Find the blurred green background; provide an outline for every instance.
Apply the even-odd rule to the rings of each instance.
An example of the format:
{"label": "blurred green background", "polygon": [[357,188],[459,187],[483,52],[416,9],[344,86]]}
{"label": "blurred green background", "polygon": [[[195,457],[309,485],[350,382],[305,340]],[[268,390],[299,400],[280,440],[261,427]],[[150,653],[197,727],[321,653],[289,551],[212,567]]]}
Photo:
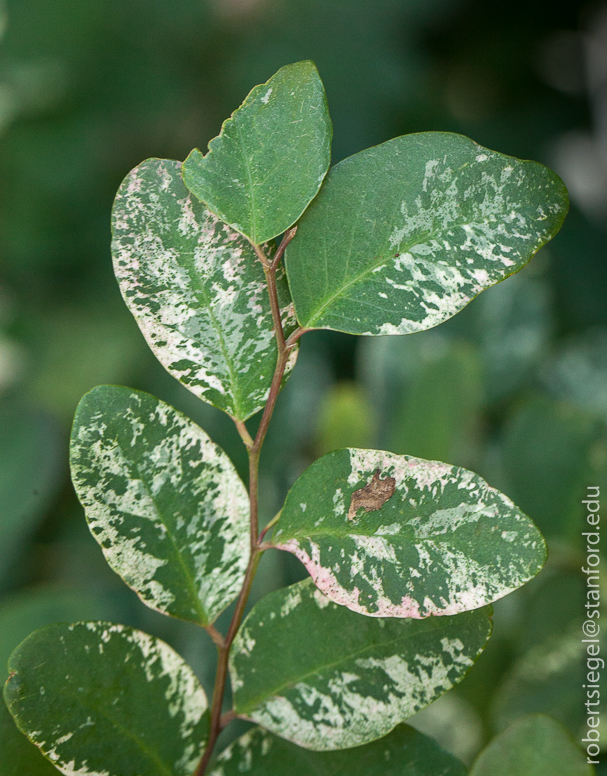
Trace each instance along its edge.
{"label": "blurred green background", "polygon": [[[7,0],[1,11],[0,68],[0,661],[33,629],[51,621],[104,618],[130,624],[166,639],[191,663],[209,690],[214,670],[214,649],[204,632],[149,611],[106,565],[68,482],[67,445],[70,422],[80,395],[99,383],[120,383],[152,392],[190,415],[244,468],[244,453],[229,420],[182,389],[155,361],[122,301],[111,271],[109,222],[113,196],[125,173],[148,156],[183,159],[194,146],[203,149],[252,86],[267,79],[284,63],[313,58],[325,83],[334,125],[334,161],[400,134],[428,130],[459,131],[492,149],[552,165],[570,188],[572,208],[561,234],[515,277],[484,293],[459,315],[437,329],[407,337],[365,339],[318,331],[304,337],[298,365],[281,397],[262,460],[262,511],[265,521],[277,511],[289,485],[315,457],[338,446],[370,446],[472,467],[526,510],[548,537],[551,561],[535,582],[496,605],[494,638],[465,682],[413,720],[467,762],[490,736],[527,711],[547,711],[579,736],[584,719],[579,623],[584,616],[580,501],[587,485],[607,485],[607,4],[572,1],[558,5],[546,0],[198,0]],[[277,552],[264,555],[253,598],[303,576],[297,560]],[[9,762],[0,756],[0,775],[12,776]],[[0,736],[12,723],[1,707]]]}

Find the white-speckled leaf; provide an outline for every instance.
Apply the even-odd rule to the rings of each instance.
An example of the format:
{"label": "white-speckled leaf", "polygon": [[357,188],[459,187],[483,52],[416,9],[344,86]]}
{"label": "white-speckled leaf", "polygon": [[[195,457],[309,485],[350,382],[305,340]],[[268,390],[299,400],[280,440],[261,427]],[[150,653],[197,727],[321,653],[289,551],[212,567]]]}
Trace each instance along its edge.
{"label": "white-speckled leaf", "polygon": [[64,775],[71,776],[190,776],[203,753],[208,734],[207,698],[195,675],[179,655],[165,643],[142,632],[123,626],[100,622],[52,625],[34,632],[13,653],[9,662],[10,676],[4,688],[4,699],[19,728]]}
{"label": "white-speckled leaf", "polygon": [[462,679],[484,648],[491,631],[489,607],[455,616],[422,620],[382,619],[364,617],[329,601],[309,579],[270,594],[256,604],[242,626],[232,648],[230,668],[236,713],[253,720],[272,732],[301,746],[318,751],[350,748],[381,738],[397,725],[433,701]]}
{"label": "white-speckled leaf", "polygon": [[299,747],[260,728],[255,728],[243,735],[220,754],[209,776],[240,776],[245,773],[251,776],[467,776],[467,770],[463,763],[445,751],[432,739],[405,725],[399,725],[392,733],[378,741],[354,749],[326,752],[315,752]]}
{"label": "white-speckled leaf", "polygon": [[[264,406],[278,357],[264,271],[249,242],[212,215],[189,191],[182,180],[179,161],[149,159],[129,173],[118,192],[113,211],[113,249],[114,268],[125,302],[136,319],[148,344],[163,366],[197,396],[243,421]],[[295,319],[284,272],[278,271],[277,282],[283,325],[287,335],[294,329]],[[286,372],[292,369],[296,356],[295,349]]]}
{"label": "white-speckled leaf", "polygon": [[196,148],[189,156],[183,166],[184,179],[189,189],[221,219],[256,243],[261,244],[281,234],[294,224],[317,193],[329,167],[332,129],[323,85],[314,64],[308,60],[284,66],[266,83],[255,87],[238,110],[223,124],[220,135],[211,140],[206,157]]}
{"label": "white-speckled leaf", "polygon": [[331,169],[320,192],[299,223],[298,233],[287,249],[286,267],[298,319],[302,326],[373,335],[412,333],[436,326],[462,309],[478,293],[521,269],[539,248],[556,234],[569,206],[564,185],[554,173],[539,164],[509,157],[483,148],[464,136],[449,133],[429,132],[399,137],[346,159]]}
{"label": "white-speckled leaf", "polygon": [[487,485],[477,474],[455,466],[382,451],[351,448],[328,453],[313,464],[298,478],[288,495],[272,540],[275,547],[292,552],[303,562],[318,587],[333,601],[373,617],[423,617],[454,614],[486,605],[524,584],[538,573],[545,561],[546,549],[543,538],[531,520],[517,509],[505,495]]}
{"label": "white-speckled leaf", "polygon": [[197,425],[165,403],[147,394],[116,386],[99,386],[84,396],[77,409],[72,433],[70,459],[74,486],[85,511],[91,532],[101,546],[109,564],[148,606],[161,612],[204,625],[211,623],[238,594],[242,585],[249,556],[248,500],[245,488],[229,458]]}

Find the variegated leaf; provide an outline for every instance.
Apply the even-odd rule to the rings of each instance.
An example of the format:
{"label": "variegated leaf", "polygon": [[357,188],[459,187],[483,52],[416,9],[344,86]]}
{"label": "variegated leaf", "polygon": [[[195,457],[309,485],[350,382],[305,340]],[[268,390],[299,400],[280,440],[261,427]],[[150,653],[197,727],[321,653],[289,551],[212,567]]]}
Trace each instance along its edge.
{"label": "variegated leaf", "polygon": [[406,334],[434,327],[461,310],[478,293],[521,269],[539,248],[556,234],[569,207],[565,188],[559,177],[540,164],[516,159],[485,149],[461,135],[430,132],[399,137],[346,159],[331,169],[319,194],[299,223],[298,233],[287,249],[286,266],[299,323],[308,328],[327,328],[357,334]]}
{"label": "variegated leaf", "polygon": [[255,776],[466,776],[467,770],[462,762],[440,748],[436,742],[408,726],[402,725],[381,740],[353,749],[329,752],[313,752],[294,745],[259,728],[255,728],[243,735],[221,753],[208,776],[240,776],[244,774]]}
{"label": "variegated leaf", "polygon": [[594,776],[595,770],[576,745],[565,728],[550,717],[538,714],[523,717],[494,739],[489,744],[480,754],[471,771],[471,776]]}
{"label": "variegated leaf", "polygon": [[189,666],[165,643],[137,630],[101,622],[86,622],[73,625],[57,624],[35,631],[13,653],[9,662],[10,675],[4,690],[5,701],[19,728],[64,775],[73,776],[190,776],[201,756],[208,736],[208,713],[205,693]]}
{"label": "variegated leaf", "polygon": [[230,664],[235,710],[239,715],[255,721],[272,732],[301,746],[320,751],[353,747],[376,740],[437,698],[461,680],[483,649],[490,634],[489,608],[450,617],[423,620],[377,619],[364,617],[331,602],[308,579],[268,595],[255,606],[242,626],[232,648]]}
{"label": "variegated leaf", "polygon": [[484,606],[514,590],[538,573],[546,559],[545,541],[530,519],[518,510],[506,496],[492,488],[476,474],[456,466],[380,451],[351,448],[328,453],[309,467],[291,487],[271,541],[275,547],[294,553],[305,565],[317,586],[332,600],[371,617],[426,617],[430,615],[454,614]]}
{"label": "variegated leaf", "polygon": [[[119,189],[113,211],[113,245],[114,268],[125,302],[136,319],[148,344],[163,366],[197,396],[243,421],[264,406],[278,356],[270,306],[263,269],[248,241],[221,222],[190,194],[182,179],[179,162],[151,158],[132,171]],[[278,271],[277,282],[283,325],[288,336],[296,322],[284,273]],[[292,369],[297,354],[294,349],[287,371]]]}
{"label": "variegated leaf", "polygon": [[245,488],[228,457],[196,424],[163,402],[147,394],[116,386],[99,386],[84,396],[77,409],[72,433],[70,458],[74,486],[85,511],[91,532],[100,544],[108,563],[139,596],[146,605],[161,612],[204,625],[209,624],[239,594],[249,557],[248,499]]}
{"label": "variegated leaf", "polygon": [[184,179],[189,189],[221,219],[256,243],[261,244],[281,234],[296,222],[318,191],[329,167],[332,129],[323,85],[313,62],[304,61],[282,67],[268,82],[254,88],[239,109],[223,124],[220,135],[211,141],[206,157],[196,148],[183,165]]}

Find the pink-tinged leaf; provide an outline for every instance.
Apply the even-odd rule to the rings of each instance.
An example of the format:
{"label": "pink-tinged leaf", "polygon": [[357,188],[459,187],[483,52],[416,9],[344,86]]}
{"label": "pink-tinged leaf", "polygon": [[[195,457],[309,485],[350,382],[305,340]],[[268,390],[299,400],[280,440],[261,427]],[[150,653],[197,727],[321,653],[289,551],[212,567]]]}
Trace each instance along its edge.
{"label": "pink-tinged leaf", "polygon": [[535,526],[509,499],[472,472],[447,464],[373,450],[346,449],[330,453],[314,463],[296,482],[289,494],[272,538],[273,546],[294,553],[305,565],[317,587],[333,601],[362,614],[377,617],[425,618],[431,615],[451,615],[478,608],[499,599],[528,581],[541,569],[547,555],[544,540]]}

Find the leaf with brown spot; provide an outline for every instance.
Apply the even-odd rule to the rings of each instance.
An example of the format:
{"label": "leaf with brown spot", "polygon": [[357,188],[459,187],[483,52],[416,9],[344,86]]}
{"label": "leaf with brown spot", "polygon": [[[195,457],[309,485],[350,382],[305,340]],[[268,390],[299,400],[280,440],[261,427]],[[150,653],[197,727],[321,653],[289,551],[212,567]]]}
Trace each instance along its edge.
{"label": "leaf with brown spot", "polygon": [[387,477],[380,480],[380,470],[378,467],[374,472],[373,477],[369,483],[352,494],[348,516],[349,521],[355,519],[357,511],[362,507],[367,512],[375,511],[381,508],[394,493],[396,480],[392,477]]}
{"label": "leaf with brown spot", "polygon": [[272,546],[291,552],[303,562],[317,587],[333,601],[357,612],[375,617],[425,618],[431,615],[451,615],[478,608],[499,599],[528,581],[541,569],[547,555],[543,538],[533,523],[510,500],[472,472],[443,463],[377,450],[350,448],[331,452],[315,462],[301,475],[290,490],[272,535]]}

